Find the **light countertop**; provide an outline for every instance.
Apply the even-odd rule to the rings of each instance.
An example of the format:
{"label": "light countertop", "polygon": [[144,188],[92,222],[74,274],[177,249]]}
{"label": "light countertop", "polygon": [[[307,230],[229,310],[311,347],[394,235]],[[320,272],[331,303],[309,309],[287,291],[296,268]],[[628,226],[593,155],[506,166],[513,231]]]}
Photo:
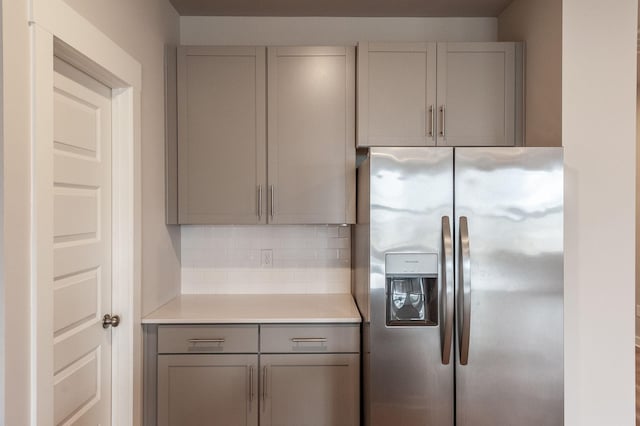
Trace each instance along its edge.
{"label": "light countertop", "polygon": [[247,323],[361,323],[361,318],[352,296],[348,294],[245,294],[211,295],[189,294],[178,296],[148,315],[142,319],[142,324]]}

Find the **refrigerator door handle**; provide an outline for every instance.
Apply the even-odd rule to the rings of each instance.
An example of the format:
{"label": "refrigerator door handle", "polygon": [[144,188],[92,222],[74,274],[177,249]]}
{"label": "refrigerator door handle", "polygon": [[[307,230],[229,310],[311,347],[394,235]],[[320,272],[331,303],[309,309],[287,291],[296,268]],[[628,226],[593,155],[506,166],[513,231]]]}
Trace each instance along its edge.
{"label": "refrigerator door handle", "polygon": [[448,216],[442,216],[442,258],[441,271],[442,277],[441,281],[440,306],[440,321],[442,325],[440,328],[442,357],[442,364],[446,365],[450,362],[454,317],[454,275],[453,252],[453,244],[451,232],[450,220]]}
{"label": "refrigerator door handle", "polygon": [[466,215],[459,218],[459,243],[458,284],[462,286],[461,291],[457,291],[458,304],[457,309],[459,314],[458,329],[460,360],[460,365],[467,365],[468,360],[470,333],[471,284],[470,265],[471,265],[470,256],[468,222]]}

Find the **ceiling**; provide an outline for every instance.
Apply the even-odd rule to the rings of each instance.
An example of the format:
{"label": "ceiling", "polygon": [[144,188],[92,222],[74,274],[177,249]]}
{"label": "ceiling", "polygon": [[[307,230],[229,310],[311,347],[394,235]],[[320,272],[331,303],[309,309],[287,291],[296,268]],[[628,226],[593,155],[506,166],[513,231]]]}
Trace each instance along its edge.
{"label": "ceiling", "polygon": [[463,17],[497,17],[512,0],[170,0],[180,15],[187,16],[320,16],[367,17],[444,17],[448,16]]}

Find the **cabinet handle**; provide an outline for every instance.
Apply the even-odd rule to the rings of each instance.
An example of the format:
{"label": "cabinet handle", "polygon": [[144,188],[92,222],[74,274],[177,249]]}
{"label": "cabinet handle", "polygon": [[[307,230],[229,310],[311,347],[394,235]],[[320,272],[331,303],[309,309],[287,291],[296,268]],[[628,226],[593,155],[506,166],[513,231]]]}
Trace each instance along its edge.
{"label": "cabinet handle", "polygon": [[274,212],[274,206],[275,202],[274,195],[274,185],[270,185],[270,215],[273,220]]}
{"label": "cabinet handle", "polygon": [[265,406],[265,402],[267,394],[266,388],[267,386],[267,366],[263,366],[262,383],[262,408],[264,412]]}
{"label": "cabinet handle", "polygon": [[261,220],[262,214],[262,185],[258,185],[258,205],[257,209],[258,215],[258,219]]}
{"label": "cabinet handle", "polygon": [[443,105],[441,107],[440,105],[441,121],[440,133],[439,131],[440,136],[444,138],[445,136],[445,128],[446,124],[445,111],[445,106]]}
{"label": "cabinet handle", "polygon": [[204,339],[199,339],[195,338],[197,339],[188,339],[188,342],[193,344],[204,343],[224,343],[225,341],[225,339],[224,338]]}
{"label": "cabinet handle", "polygon": [[305,343],[320,343],[327,342],[327,338],[291,338],[291,341],[296,343],[300,342]]}
{"label": "cabinet handle", "polygon": [[254,373],[254,366],[252,365],[250,366],[249,367],[249,401],[250,405],[249,407],[250,411],[253,403],[254,393],[254,387],[253,382],[254,384],[254,377],[253,379]]}
{"label": "cabinet handle", "polygon": [[427,133],[429,137],[433,137],[434,135],[434,119],[435,109],[433,105],[430,105],[429,109],[428,118],[428,129]]}

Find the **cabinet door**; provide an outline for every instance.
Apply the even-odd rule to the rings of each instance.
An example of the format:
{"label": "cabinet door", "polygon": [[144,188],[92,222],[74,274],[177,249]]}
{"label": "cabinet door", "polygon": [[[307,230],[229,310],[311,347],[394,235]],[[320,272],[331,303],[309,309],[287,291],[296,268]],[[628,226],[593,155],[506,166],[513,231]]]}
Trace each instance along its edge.
{"label": "cabinet door", "polygon": [[158,426],[201,426],[207,424],[254,426],[258,424],[257,375],[257,355],[158,355]]}
{"label": "cabinet door", "polygon": [[260,204],[261,199],[260,192],[265,195],[266,165],[265,107],[265,48],[258,47],[181,47],[178,56],[178,126],[179,222],[183,224],[250,224],[265,223],[265,203]]}
{"label": "cabinet door", "polygon": [[261,355],[261,375],[262,404],[260,418],[260,426],[359,426],[359,354],[297,354],[295,355]]}
{"label": "cabinet door", "polygon": [[515,43],[439,43],[438,48],[438,145],[453,146],[512,146],[516,144],[515,127],[515,101],[516,95],[515,84]]}
{"label": "cabinet door", "polygon": [[361,42],[358,49],[358,146],[434,146],[436,141],[436,124],[435,119],[436,97],[436,43],[371,43]]}
{"label": "cabinet door", "polygon": [[268,49],[268,153],[269,221],[275,224],[355,223],[355,50],[351,47],[276,47]]}

